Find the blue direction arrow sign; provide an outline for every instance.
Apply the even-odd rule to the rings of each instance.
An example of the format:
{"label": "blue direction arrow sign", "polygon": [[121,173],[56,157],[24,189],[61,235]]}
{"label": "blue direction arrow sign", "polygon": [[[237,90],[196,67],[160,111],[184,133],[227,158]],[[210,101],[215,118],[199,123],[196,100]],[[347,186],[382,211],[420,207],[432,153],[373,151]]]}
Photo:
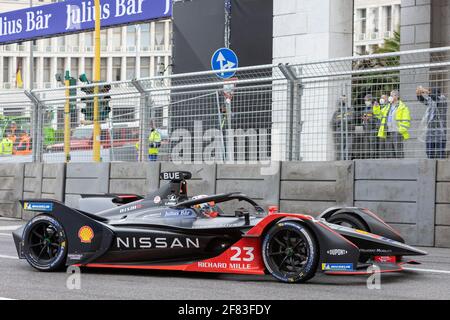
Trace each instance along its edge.
{"label": "blue direction arrow sign", "polygon": [[235,71],[226,71],[229,69],[233,69],[238,68],[238,58],[234,51],[230,49],[226,48],[219,48],[213,55],[211,61],[211,68],[216,71],[220,71],[216,73],[218,77],[225,79],[232,77],[235,73]]}

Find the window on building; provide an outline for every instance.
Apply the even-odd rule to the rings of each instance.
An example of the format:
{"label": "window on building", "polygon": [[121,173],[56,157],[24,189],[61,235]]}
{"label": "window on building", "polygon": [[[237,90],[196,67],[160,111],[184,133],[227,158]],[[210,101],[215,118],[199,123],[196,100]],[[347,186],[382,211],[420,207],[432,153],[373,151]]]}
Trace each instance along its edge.
{"label": "window on building", "polygon": [[122,30],[119,26],[119,28],[114,28],[113,31],[113,43],[114,49],[115,51],[119,51],[121,50],[122,42]]}
{"label": "window on building", "polygon": [[143,57],[141,58],[140,73],[140,77],[144,78],[146,77],[150,77],[150,57]]}
{"label": "window on building", "polygon": [[[4,57],[3,60],[3,82],[11,82],[11,79],[9,79],[9,72],[10,68],[9,64],[10,62],[10,58],[8,57]],[[1,60],[1,56],[0,58]]]}
{"label": "window on building", "polygon": [[156,56],[155,59],[153,74],[156,76],[160,76],[164,74],[165,66],[165,57],[163,56]]}
{"label": "window on building", "polygon": [[392,6],[388,6],[385,8],[386,16],[386,31],[392,31]]}
{"label": "window on building", "polygon": [[164,49],[165,37],[165,22],[156,22],[155,25],[155,42],[156,50],[162,50]]}
{"label": "window on building", "polygon": [[45,52],[49,52],[52,51],[51,38],[46,38],[41,40],[41,45],[43,49]]}
{"label": "window on building", "polygon": [[371,8],[372,26],[371,31],[374,32],[378,32],[379,30],[379,8]]}
{"label": "window on building", "polygon": [[34,85],[32,86],[36,88],[37,86],[37,78],[38,74],[37,76],[38,70],[38,58],[33,58],[33,77],[32,77]]}
{"label": "window on building", "polygon": [[128,57],[126,60],[126,79],[129,80],[134,79],[136,76],[136,58],[132,57]]}
{"label": "window on building", "polygon": [[66,41],[65,36],[61,36],[57,38],[57,44],[60,51],[64,51],[65,49]]}
{"label": "window on building", "polygon": [[113,81],[120,81],[121,79],[121,72],[122,58],[113,58],[113,64],[112,69],[113,75]]}
{"label": "window on building", "polygon": [[[101,58],[100,65],[100,80],[103,81],[107,81],[107,69],[108,67],[107,62],[107,58]],[[93,80],[94,75],[94,71],[93,70],[92,78]],[[94,65],[93,68],[95,67]]]}
{"label": "window on building", "polygon": [[93,58],[85,58],[85,69],[84,73],[85,73],[87,78],[90,80],[94,79],[93,78]]}
{"label": "window on building", "polygon": [[85,47],[93,47],[93,32],[88,32],[86,33],[85,34]]}
{"label": "window on building", "polygon": [[108,45],[108,43],[107,30],[101,30],[100,38],[101,46],[102,48],[106,48]]}
{"label": "window on building", "polygon": [[127,46],[130,47],[134,47],[136,44],[136,27],[133,25],[127,27]]}
{"label": "window on building", "polygon": [[141,34],[141,50],[148,50],[148,49],[150,46],[150,24],[142,24],[140,28]]}
{"label": "window on building", "polygon": [[364,45],[358,45],[360,46],[356,46],[356,53],[360,55],[365,55],[367,53],[366,50],[366,46]]}
{"label": "window on building", "polygon": [[361,33],[364,34],[367,32],[367,9],[359,9],[358,12],[359,12],[360,28]]}
{"label": "window on building", "polygon": [[68,36],[69,44],[70,46],[75,47],[79,46],[79,35],[77,34],[73,34]]}
{"label": "window on building", "polygon": [[75,78],[78,78],[79,74],[79,58],[72,58],[71,61],[71,66],[70,75]]}
{"label": "window on building", "polygon": [[57,73],[64,75],[65,73],[65,58],[57,58]]}
{"label": "window on building", "polygon": [[43,63],[43,82],[46,83],[50,83],[51,81],[51,58],[44,58]]}

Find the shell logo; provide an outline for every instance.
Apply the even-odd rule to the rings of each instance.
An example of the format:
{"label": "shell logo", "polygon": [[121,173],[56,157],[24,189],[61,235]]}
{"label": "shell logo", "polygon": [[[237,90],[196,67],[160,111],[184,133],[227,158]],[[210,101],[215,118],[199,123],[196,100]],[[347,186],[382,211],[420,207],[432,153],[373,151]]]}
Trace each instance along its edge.
{"label": "shell logo", "polygon": [[94,237],[94,233],[91,227],[87,226],[84,226],[80,228],[78,232],[78,236],[82,243],[91,243],[91,242]]}

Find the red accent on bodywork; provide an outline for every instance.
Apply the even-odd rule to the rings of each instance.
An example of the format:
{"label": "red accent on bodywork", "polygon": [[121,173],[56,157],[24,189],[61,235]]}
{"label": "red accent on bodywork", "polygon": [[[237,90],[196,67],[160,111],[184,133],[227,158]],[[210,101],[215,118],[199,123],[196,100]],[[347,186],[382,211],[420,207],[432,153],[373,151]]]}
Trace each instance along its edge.
{"label": "red accent on bodywork", "polygon": [[268,209],[268,213],[269,215],[273,214],[278,213],[279,208],[277,207],[279,206],[269,206]]}
{"label": "red accent on bodywork", "polygon": [[261,254],[261,244],[259,238],[243,238],[236,243],[220,255],[216,257],[188,264],[176,265],[134,265],[93,263],[85,265],[86,267],[107,268],[136,269],[171,270],[195,272],[233,273],[236,274],[249,274],[260,275],[264,274],[265,268]]}
{"label": "red accent on bodywork", "polygon": [[394,256],[374,256],[373,260],[376,262],[381,263],[396,263],[396,257]]}
{"label": "red accent on bodywork", "polygon": [[310,216],[305,215],[301,214],[278,213],[273,213],[275,214],[268,215],[261,221],[255,226],[247,232],[245,236],[261,236],[263,232],[269,224],[278,219],[281,219],[287,217],[291,217],[296,218],[302,220],[310,220],[314,219]]}

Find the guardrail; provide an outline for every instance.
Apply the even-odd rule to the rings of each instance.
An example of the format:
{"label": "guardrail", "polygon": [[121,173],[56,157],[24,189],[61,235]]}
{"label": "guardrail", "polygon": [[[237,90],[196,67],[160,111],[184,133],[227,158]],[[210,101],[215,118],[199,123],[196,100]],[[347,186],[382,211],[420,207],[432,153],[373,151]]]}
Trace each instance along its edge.
{"label": "guardrail", "polygon": [[[447,98],[449,90],[450,47],[438,48],[339,58],[293,65],[288,64],[256,66],[226,70],[235,72],[235,76],[227,80],[217,77],[216,71],[207,71],[99,84],[111,86],[111,91],[98,94],[100,98],[112,108],[102,124],[102,161],[148,161],[149,134],[153,127],[159,131],[163,139],[157,160],[188,163],[257,162],[292,160],[315,161],[390,158],[447,158]],[[23,92],[0,93],[0,108],[3,114],[30,115],[29,125],[32,138],[32,155],[17,157],[2,157],[0,161],[35,161],[56,162],[61,161],[62,130],[66,88],[60,87]],[[71,148],[75,161],[93,161],[88,124],[84,111],[95,95],[83,93],[94,84],[70,87],[72,141]],[[389,95],[394,90],[398,90],[401,99],[409,109],[407,137],[392,133],[386,138],[379,138],[381,116],[375,113],[382,95]],[[430,91],[431,102],[417,100],[416,90],[420,85]],[[365,98],[370,96],[371,105],[365,106]],[[15,110],[22,105],[22,111]]]}

